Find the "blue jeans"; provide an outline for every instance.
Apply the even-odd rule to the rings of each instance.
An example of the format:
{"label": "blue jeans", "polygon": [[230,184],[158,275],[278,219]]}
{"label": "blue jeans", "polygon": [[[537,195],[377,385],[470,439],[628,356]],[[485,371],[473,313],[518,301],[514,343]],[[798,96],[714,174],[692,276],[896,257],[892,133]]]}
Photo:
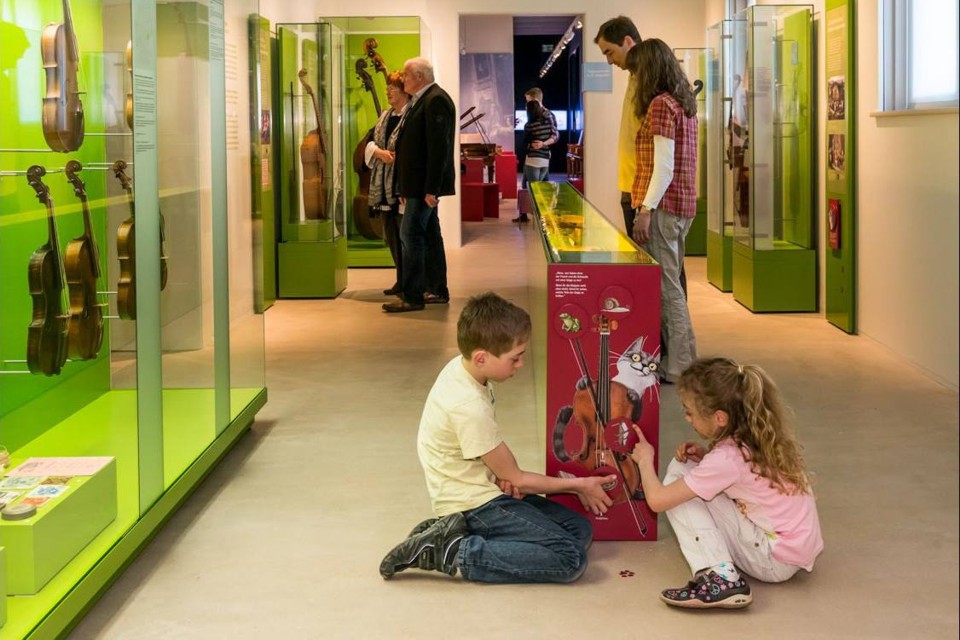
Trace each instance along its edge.
{"label": "blue jeans", "polygon": [[584,573],[587,565],[587,549],[592,541],[593,533],[592,526],[587,518],[559,504],[537,495],[530,495],[521,500],[506,496],[499,497],[478,508],[464,513],[470,534],[462,540],[458,554],[459,570],[466,580],[493,583],[567,583],[575,581]]}
{"label": "blue jeans", "polygon": [[437,209],[429,207],[423,199],[407,198],[404,213],[401,219],[400,234],[402,249],[402,260],[403,266],[401,283],[403,299],[410,304],[423,304],[425,291],[441,297],[449,298],[447,282],[445,253]]}
{"label": "blue jeans", "polygon": [[525,187],[529,182],[540,181],[545,181],[549,179],[549,167],[539,167],[524,165],[523,168],[523,183]]}

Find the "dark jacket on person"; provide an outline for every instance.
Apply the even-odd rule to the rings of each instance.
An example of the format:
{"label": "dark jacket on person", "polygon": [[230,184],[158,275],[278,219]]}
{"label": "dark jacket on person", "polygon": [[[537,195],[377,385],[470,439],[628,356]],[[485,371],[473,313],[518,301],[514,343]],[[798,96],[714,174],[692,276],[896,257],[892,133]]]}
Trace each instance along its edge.
{"label": "dark jacket on person", "polygon": [[457,120],[455,106],[449,95],[438,84],[433,84],[411,105],[407,108],[396,143],[396,192],[399,196],[422,199],[428,194],[439,196],[455,194],[454,138]]}

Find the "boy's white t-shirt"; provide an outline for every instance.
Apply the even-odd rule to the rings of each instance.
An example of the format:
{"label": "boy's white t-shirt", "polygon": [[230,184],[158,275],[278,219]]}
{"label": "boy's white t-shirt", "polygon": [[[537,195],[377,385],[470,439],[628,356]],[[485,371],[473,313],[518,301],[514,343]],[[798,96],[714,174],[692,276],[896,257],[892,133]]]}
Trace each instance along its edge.
{"label": "boy's white t-shirt", "polygon": [[503,441],[495,419],[493,386],[488,382],[486,386],[478,383],[463,366],[462,356],[458,355],[445,366],[438,376],[427,398],[420,422],[417,441],[418,455],[424,471],[427,486],[435,514],[440,517],[476,508],[502,495],[494,475],[480,458],[500,445]]}

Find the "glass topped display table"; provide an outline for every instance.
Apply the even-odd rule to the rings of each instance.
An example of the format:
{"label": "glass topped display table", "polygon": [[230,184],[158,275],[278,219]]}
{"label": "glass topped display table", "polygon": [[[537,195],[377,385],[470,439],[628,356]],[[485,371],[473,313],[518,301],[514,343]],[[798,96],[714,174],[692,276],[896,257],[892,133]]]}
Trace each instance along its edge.
{"label": "glass topped display table", "polygon": [[[541,241],[530,261],[541,272],[533,276],[534,365],[537,388],[539,424],[543,425],[546,474],[553,476],[617,475],[617,481],[606,488],[615,505],[603,517],[590,516],[598,540],[656,540],[657,519],[644,500],[637,467],[629,456],[636,438],[630,424],[637,424],[656,449],[659,439],[659,386],[657,374],[660,350],[660,266],[568,183],[535,182],[530,184],[535,224]],[[563,495],[553,499],[583,513],[575,496]]]}

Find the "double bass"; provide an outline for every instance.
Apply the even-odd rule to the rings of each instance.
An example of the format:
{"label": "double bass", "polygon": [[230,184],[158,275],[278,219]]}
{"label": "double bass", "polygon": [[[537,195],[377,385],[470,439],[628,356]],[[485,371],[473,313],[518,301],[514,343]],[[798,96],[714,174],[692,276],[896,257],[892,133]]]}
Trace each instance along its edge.
{"label": "double bass", "polygon": [[84,183],[79,176],[82,166],[77,160],[69,160],[65,168],[66,175],[82,205],[84,232],[68,243],[66,249],[65,273],[69,293],[68,352],[70,358],[76,360],[88,360],[96,357],[102,345],[104,333],[103,305],[98,303],[96,289],[101,274],[99,250],[95,238]]}
{"label": "double bass", "polygon": [[304,214],[307,219],[327,219],[328,186],[326,178],[326,137],[323,130],[321,114],[317,97],[313,89],[306,80],[307,69],[299,70],[298,77],[306,93],[311,97],[314,109],[317,126],[306,135],[300,147],[300,157],[302,169],[302,187]]}
{"label": "double bass", "polygon": [[[372,216],[369,207],[369,187],[371,176],[371,170],[366,164],[364,156],[367,144],[372,140],[374,128],[372,127],[360,140],[355,148],[353,156],[353,167],[358,176],[358,189],[352,203],[352,209],[354,224],[362,236],[368,239],[374,240],[383,238],[382,218],[378,216]],[[368,64],[364,58],[359,58],[355,65],[355,70],[364,87],[372,96],[378,119],[382,111],[372,77],[366,70]]]}
{"label": "double bass", "polygon": [[47,171],[41,166],[33,165],[27,171],[27,180],[36,193],[38,199],[46,208],[48,228],[47,240],[30,257],[28,272],[29,286],[33,304],[32,319],[28,329],[27,354],[27,363],[30,373],[49,376],[58,375],[66,361],[68,353],[68,316],[64,312],[63,295],[65,279],[53,206],[48,187],[42,180]]}
{"label": "double bass", "polygon": [[53,151],[66,153],[77,150],[83,142],[85,124],[77,74],[79,67],[79,51],[73,24],[69,0],[62,0],[63,22],[48,24],[41,34],[41,49],[46,81],[46,93],[43,99],[42,128],[45,141]]}
{"label": "double bass", "polygon": [[[574,343],[585,377],[575,392],[572,405],[561,410],[554,435],[554,453],[561,462],[575,461],[587,476],[616,476],[616,480],[602,487],[615,505],[627,503],[641,536],[646,536],[648,529],[644,516],[634,501],[642,496],[639,469],[625,448],[618,450],[611,448],[610,442],[618,440],[625,421],[636,422],[640,414],[640,405],[632,398],[624,385],[610,380],[609,351],[609,337],[617,322],[602,314],[595,318],[600,338],[599,368],[596,382],[591,380],[579,338]],[[564,432],[572,424],[577,425],[582,435],[580,446],[568,452],[563,445]]]}

